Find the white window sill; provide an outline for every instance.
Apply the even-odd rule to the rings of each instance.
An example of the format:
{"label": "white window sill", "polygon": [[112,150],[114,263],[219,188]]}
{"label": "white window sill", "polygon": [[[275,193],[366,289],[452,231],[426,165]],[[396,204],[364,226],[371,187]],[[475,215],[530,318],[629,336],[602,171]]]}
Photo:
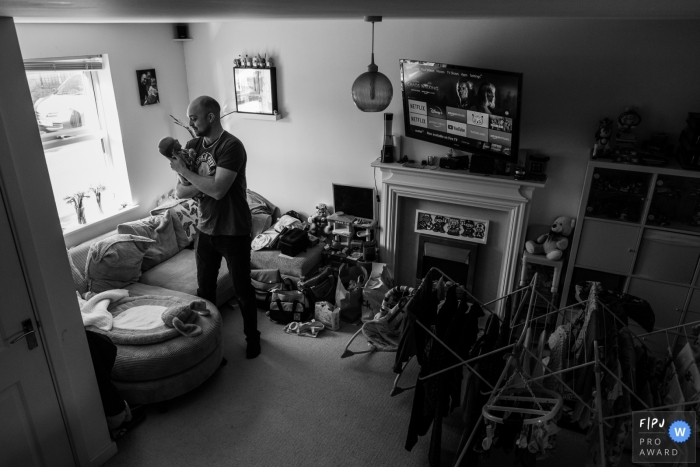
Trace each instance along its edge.
{"label": "white window sill", "polygon": [[137,209],[140,205],[131,205],[117,211],[108,213],[100,214],[96,216],[93,214],[86,224],[80,224],[75,220],[67,224],[62,224],[63,233],[64,237],[69,234],[75,233],[87,228],[94,227],[112,218],[129,212]]}

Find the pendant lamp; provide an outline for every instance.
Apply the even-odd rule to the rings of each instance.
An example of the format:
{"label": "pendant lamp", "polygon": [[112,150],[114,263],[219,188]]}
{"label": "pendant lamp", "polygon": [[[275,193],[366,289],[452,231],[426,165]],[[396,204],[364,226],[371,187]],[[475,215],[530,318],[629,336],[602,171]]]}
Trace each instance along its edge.
{"label": "pendant lamp", "polygon": [[359,110],[366,112],[379,112],[385,110],[391,101],[393,94],[393,88],[389,79],[383,74],[378,72],[378,68],[374,62],[374,23],[383,21],[381,16],[365,16],[364,21],[372,23],[372,48],[371,63],[368,67],[368,71],[360,75],[354,82],[352,86],[352,97]]}

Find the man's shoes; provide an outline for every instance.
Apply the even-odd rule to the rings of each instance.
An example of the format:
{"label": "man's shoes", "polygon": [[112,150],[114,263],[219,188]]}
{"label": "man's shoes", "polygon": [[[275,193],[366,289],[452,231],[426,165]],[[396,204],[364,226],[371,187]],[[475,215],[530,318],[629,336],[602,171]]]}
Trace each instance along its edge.
{"label": "man's shoes", "polygon": [[255,342],[248,342],[246,350],[246,359],[253,359],[257,357],[261,352],[261,346],[259,341]]}

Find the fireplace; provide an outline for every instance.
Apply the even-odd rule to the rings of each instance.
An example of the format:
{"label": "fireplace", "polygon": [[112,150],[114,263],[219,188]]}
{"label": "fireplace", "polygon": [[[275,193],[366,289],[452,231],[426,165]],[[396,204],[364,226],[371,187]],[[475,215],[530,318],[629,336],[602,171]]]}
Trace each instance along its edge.
{"label": "fireplace", "polygon": [[[544,187],[546,183],[521,180],[506,177],[471,174],[467,171],[443,169],[432,170],[404,167],[400,164],[375,161],[370,165],[381,170],[382,178],[380,223],[380,257],[396,277],[417,263],[417,258],[406,258],[407,255],[417,254],[416,244],[418,235],[401,227],[402,223],[415,216],[415,207],[434,211],[461,217],[461,210],[473,210],[479,212],[467,213],[476,218],[491,220],[491,231],[487,244],[479,245],[479,273],[471,275],[477,298],[485,302],[507,294],[514,290],[518,262],[522,256],[525,232],[529,214],[529,204],[535,189]],[[416,269],[415,274],[410,276],[410,282],[422,272]],[[501,313],[500,302],[496,306],[496,311]],[[476,249],[470,255],[476,255]]]}
{"label": "fireplace", "polygon": [[472,294],[476,266],[478,244],[441,238],[420,234],[418,241],[416,276],[416,286],[420,285],[422,280],[431,268],[436,267],[458,284],[464,286]]}

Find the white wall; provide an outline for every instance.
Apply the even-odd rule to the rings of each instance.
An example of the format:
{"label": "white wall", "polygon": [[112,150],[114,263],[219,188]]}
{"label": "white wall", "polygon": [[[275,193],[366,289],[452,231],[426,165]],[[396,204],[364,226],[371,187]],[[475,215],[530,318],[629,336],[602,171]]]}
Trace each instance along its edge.
{"label": "white wall", "polygon": [[[535,191],[530,223],[549,224],[556,215],[576,215],[588,156],[600,118],[616,118],[627,105],[639,105],[644,120],[638,131],[640,137],[654,131],[667,131],[675,142],[689,111],[700,109],[699,64],[696,44],[700,43],[700,21],[657,21],[509,19],[455,20],[396,20],[388,18],[375,26],[375,55],[379,70],[391,78],[395,97],[386,112],[394,112],[394,133],[403,133],[403,117],[397,60],[407,58],[520,72],[524,73],[521,146],[551,156],[546,189]],[[268,197],[282,209],[310,213],[318,202],[332,203],[331,182],[371,187],[374,182],[370,162],[378,157],[382,132],[382,114],[365,114],[356,109],[351,98],[351,84],[370,62],[371,24],[358,20],[249,20],[221,23],[193,24],[190,29],[194,41],[184,43],[190,97],[207,94],[235,109],[231,60],[241,54],[270,53],[276,61],[280,110],[285,118],[276,122],[249,120],[233,115],[225,118],[223,126],[243,140],[248,152],[248,186]],[[443,147],[404,138],[404,153],[417,160],[447,152]]]}
{"label": "white wall", "polygon": [[[95,226],[89,227],[66,237],[66,246],[71,246],[113,229],[119,223],[144,217],[154,207],[157,197],[174,187],[175,178],[166,161],[157,151],[157,143],[162,136],[172,135],[186,141],[190,137],[185,130],[173,124],[169,114],[174,115],[181,120],[185,118],[188,100],[184,56],[182,42],[173,41],[173,27],[169,24],[17,24],[16,27],[23,58],[55,57],[91,54],[108,54],[122,135],[122,140],[133,200],[139,209]],[[140,106],[136,74],[136,70],[156,68],[160,98],[159,105]]]}

